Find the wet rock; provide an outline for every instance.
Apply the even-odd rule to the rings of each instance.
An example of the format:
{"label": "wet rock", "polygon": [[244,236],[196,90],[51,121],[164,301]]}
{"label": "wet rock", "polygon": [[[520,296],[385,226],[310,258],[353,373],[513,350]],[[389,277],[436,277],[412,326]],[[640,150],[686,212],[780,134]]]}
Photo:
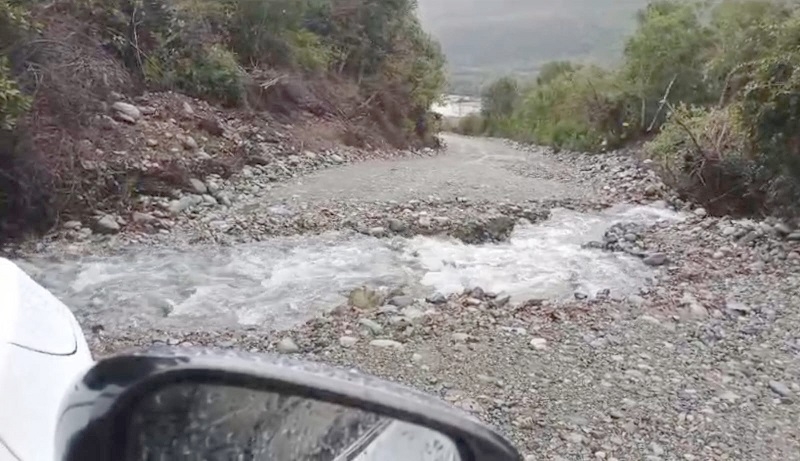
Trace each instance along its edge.
{"label": "wet rock", "polygon": [[365,287],[360,287],[351,291],[348,297],[348,304],[354,307],[365,310],[374,309],[382,305],[384,301],[383,295],[376,290]]}
{"label": "wet rock", "polygon": [[198,150],[199,146],[195,139],[191,136],[186,136],[180,141],[182,141],[182,145],[184,149],[191,151]]}
{"label": "wet rock", "polygon": [[393,217],[392,219],[389,219],[387,224],[390,231],[397,233],[405,232],[407,229],[407,225],[402,221]]}
{"label": "wet rock", "polygon": [[65,229],[68,230],[77,230],[81,228],[83,224],[79,221],[75,220],[70,220],[72,221],[67,221],[61,226]]}
{"label": "wet rock", "polygon": [[176,215],[188,209],[192,204],[191,198],[187,196],[180,199],[171,201],[168,205],[167,209],[171,214]]}
{"label": "wet rock", "polygon": [[467,297],[464,301],[465,304],[469,306],[474,306],[472,307],[480,306],[483,302],[479,299],[471,297]]}
{"label": "wet rock", "polygon": [[399,308],[403,308],[409,306],[414,303],[414,299],[412,296],[402,295],[400,296],[396,296],[390,299],[388,302],[390,305],[395,306]]}
{"label": "wet rock", "polygon": [[702,207],[694,210],[693,214],[698,217],[702,218],[707,216],[707,211],[703,208]]}
{"label": "wet rock", "polygon": [[430,217],[426,216],[422,216],[418,219],[417,224],[421,227],[427,229],[431,227],[432,225],[432,220]]}
{"label": "wet rock", "polygon": [[404,319],[410,323],[414,323],[418,320],[428,315],[420,309],[410,306],[403,309],[401,313]]}
{"label": "wet rock", "polygon": [[437,304],[437,305],[446,303],[447,301],[447,297],[443,294],[439,292],[436,293],[426,298],[426,301],[432,304]]}
{"label": "wet rock", "polygon": [[662,253],[652,253],[643,259],[644,264],[653,267],[662,266],[668,262],[668,258],[666,254]]}
{"label": "wet rock", "polygon": [[116,113],[116,115],[121,116],[120,119],[127,122],[131,123],[135,123],[142,115],[140,110],[135,106],[131,104],[120,101],[114,103],[111,107]]}
{"label": "wet rock", "polygon": [[506,306],[510,301],[511,297],[509,294],[502,293],[500,294],[499,294],[493,299],[492,304],[493,305],[497,308],[501,308]]}
{"label": "wet rock", "polygon": [[354,346],[358,343],[359,339],[355,337],[347,336],[343,336],[339,338],[339,343],[342,347],[347,348],[353,347]]}
{"label": "wet rock", "polygon": [[146,145],[149,147],[154,148],[152,147],[157,147],[159,144],[158,140],[151,138],[150,138],[146,140]]}
{"label": "wet rock", "polygon": [[182,104],[181,111],[182,115],[188,117],[193,116],[194,114],[193,108],[191,106],[188,102],[184,101]]}
{"label": "wet rock", "polygon": [[226,194],[220,194],[217,198],[219,202],[223,205],[228,207],[232,206],[232,201],[228,195]]}
{"label": "wet rock", "polygon": [[192,192],[201,195],[206,194],[208,190],[206,185],[200,180],[196,178],[189,179],[189,184],[191,188]]}
{"label": "wet rock", "polygon": [[137,119],[134,118],[124,113],[118,112],[114,115],[117,120],[133,125],[137,123]]}
{"label": "wet rock", "polygon": [[152,214],[148,213],[138,212],[134,212],[132,215],[132,221],[135,223],[149,223],[155,221],[156,219]]}
{"label": "wet rock", "polygon": [[198,123],[199,128],[214,136],[220,137],[224,135],[225,130],[221,122],[215,117],[208,117],[200,120]]}
{"label": "wet rock", "polygon": [[397,341],[385,339],[375,339],[377,340],[372,340],[369,344],[374,347],[388,349],[402,350],[406,347],[403,344]]}
{"label": "wet rock", "polygon": [[751,308],[744,304],[736,301],[728,300],[726,303],[726,308],[729,312],[741,315],[746,315],[751,312]]}
{"label": "wet rock", "polygon": [[385,236],[386,234],[386,229],[382,227],[373,227],[368,230],[368,235],[379,238]]}
{"label": "wet rock", "polygon": [[543,338],[534,338],[529,342],[530,346],[537,350],[543,350],[547,349],[547,340]]}
{"label": "wet rock", "polygon": [[116,217],[109,215],[105,215],[97,220],[94,227],[95,231],[102,234],[114,234],[120,232],[120,226],[117,221]]}
{"label": "wet rock", "polygon": [[800,232],[793,232],[786,237],[787,240],[792,241],[800,241]]}
{"label": "wet rock", "polygon": [[458,332],[451,334],[451,338],[454,342],[459,343],[465,343],[470,339],[470,335],[465,333]]}
{"label": "wet rock", "polygon": [[513,231],[516,223],[514,219],[507,216],[502,216],[480,221],[474,221],[465,223],[457,227],[452,233],[454,237],[467,244],[478,244],[504,241],[508,239]]}
{"label": "wet rock", "polygon": [[359,319],[359,324],[364,327],[365,327],[374,335],[379,335],[383,333],[383,327],[375,321],[365,318],[361,318],[363,319]]}
{"label": "wet rock", "polygon": [[330,158],[334,163],[342,163],[346,160],[339,155],[334,153],[334,154],[331,155]]}
{"label": "wet rock", "polygon": [[770,381],[769,386],[772,391],[782,397],[791,397],[792,393],[788,386],[781,382],[777,381]]}
{"label": "wet rock", "polygon": [[707,318],[709,314],[707,308],[697,301],[694,296],[689,293],[684,293],[681,303],[684,307],[680,313],[682,318],[686,320],[701,320]]}
{"label": "wet rock", "polygon": [[787,224],[780,222],[776,224],[775,223],[774,229],[778,234],[784,236],[788,235],[792,233],[792,229]]}
{"label": "wet rock", "polygon": [[589,295],[585,293],[580,291],[577,291],[573,293],[576,300],[583,300],[588,299]]}
{"label": "wet rock", "polygon": [[301,352],[299,347],[292,338],[288,337],[283,337],[277,345],[277,350],[281,353],[287,354],[291,354]]}

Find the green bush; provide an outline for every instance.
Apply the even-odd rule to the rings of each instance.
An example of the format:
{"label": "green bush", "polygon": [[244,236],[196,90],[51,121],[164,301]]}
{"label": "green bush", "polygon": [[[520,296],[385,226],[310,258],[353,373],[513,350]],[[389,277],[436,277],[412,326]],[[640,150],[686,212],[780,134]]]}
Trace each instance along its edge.
{"label": "green bush", "polygon": [[761,174],[763,157],[752,155],[749,149],[747,127],[741,116],[740,106],[733,105],[722,108],[706,108],[694,106],[681,105],[670,114],[659,135],[645,145],[645,153],[655,160],[666,182],[683,195],[702,204],[713,213],[760,213],[769,199],[766,190],[770,187],[770,180]]}
{"label": "green bush", "polygon": [[539,70],[536,82],[539,85],[543,85],[548,83],[565,74],[573,73],[581,67],[568,61],[553,61],[544,64]]}
{"label": "green bush", "polygon": [[651,141],[645,144],[645,153],[653,159],[672,177],[683,175],[699,175],[705,164],[724,164],[737,165],[749,160],[747,154],[747,132],[738,107],[710,108],[681,104],[670,113],[659,135]]}
{"label": "green bush", "polygon": [[455,130],[457,133],[470,136],[478,136],[485,133],[486,127],[485,119],[479,114],[470,114],[460,118],[457,123]]}
{"label": "green bush", "polygon": [[239,105],[243,100],[245,93],[245,74],[238,62],[236,55],[220,45],[212,45],[206,49],[197,51],[185,56],[162,49],[161,54],[149,56],[144,64],[143,72],[147,82],[152,85],[180,90],[190,95],[215,101],[231,106]]}
{"label": "green bush", "polygon": [[624,52],[624,62],[621,69],[622,75],[639,98],[640,106],[638,125],[644,131],[655,118],[659,124],[663,119],[663,112],[658,113],[659,102],[669,87],[671,99],[694,104],[702,104],[710,101],[704,74],[704,61],[711,43],[709,39],[710,33],[701,20],[697,4],[690,2],[670,1],[655,1],[640,13],[637,30],[627,41]]}
{"label": "green bush", "polygon": [[31,102],[31,98],[23,93],[20,89],[17,83],[12,77],[8,65],[8,60],[4,57],[0,57],[0,130],[12,130],[16,124],[18,118],[26,113],[30,107]]}
{"label": "green bush", "polygon": [[721,212],[735,211],[748,213],[791,208],[800,215],[800,83],[800,3],[763,0],[723,0],[716,2],[656,0],[640,12],[636,29],[626,42],[622,64],[614,72],[563,62],[547,63],[536,80],[520,89],[511,85],[511,78],[495,82],[484,95],[485,133],[526,141],[588,151],[612,148],[655,133],[645,150],[672,184],[688,195]]}
{"label": "green bush", "polygon": [[178,61],[174,72],[170,78],[176,87],[192,95],[222,102],[229,105],[239,104],[244,99],[244,85],[243,80],[244,74],[238,63],[236,55],[220,45],[213,45],[195,58],[187,58]]}
{"label": "green bush", "polygon": [[571,149],[594,151],[618,146],[630,137],[632,129],[629,121],[632,116],[631,107],[634,103],[632,96],[626,91],[617,74],[593,67],[586,67],[574,72],[563,72],[546,83],[532,85],[525,91],[517,109],[511,119],[503,126],[517,139]]}
{"label": "green bush", "polygon": [[4,0],[0,0],[0,130],[10,130],[14,128],[18,119],[29,110],[32,98],[23,93],[11,71],[9,59],[6,54],[27,32],[36,29],[28,11],[22,5]]}
{"label": "green bush", "polygon": [[289,33],[291,45],[291,54],[293,55],[294,65],[305,71],[314,72],[322,72],[327,71],[334,61],[335,53],[332,48],[324,44],[319,36],[307,30],[300,30]]}
{"label": "green bush", "polygon": [[684,191],[690,190],[693,197],[712,206],[722,206],[721,211],[767,212],[777,210],[798,212],[796,204],[800,202],[800,134],[796,131],[800,123],[800,52],[800,10],[795,6],[778,5],[763,1],[724,1],[712,11],[711,29],[718,43],[706,66],[711,77],[707,88],[716,92],[717,106],[689,110],[680,106],[647,150]]}
{"label": "green bush", "polygon": [[503,119],[512,116],[518,102],[519,94],[519,86],[517,80],[511,77],[503,77],[493,82],[482,92],[481,105],[481,111],[483,116],[491,124],[493,121]]}
{"label": "green bush", "polygon": [[[330,73],[357,81],[366,99],[377,105],[392,103],[392,107],[374,107],[370,109],[392,113],[390,123],[409,133],[432,125],[424,122],[426,112],[440,95],[445,85],[444,58],[436,42],[424,32],[415,15],[416,2],[412,0],[356,0],[345,2],[321,0],[143,0],[139,8],[130,8],[129,0],[117,0],[112,3],[88,0],[100,4],[95,8],[112,25],[107,28],[129,66],[140,71],[149,83],[177,88],[195,95],[232,103],[241,99],[242,71],[234,62],[245,69],[270,68],[317,73]],[[216,44],[212,51],[204,51],[210,44]]]}

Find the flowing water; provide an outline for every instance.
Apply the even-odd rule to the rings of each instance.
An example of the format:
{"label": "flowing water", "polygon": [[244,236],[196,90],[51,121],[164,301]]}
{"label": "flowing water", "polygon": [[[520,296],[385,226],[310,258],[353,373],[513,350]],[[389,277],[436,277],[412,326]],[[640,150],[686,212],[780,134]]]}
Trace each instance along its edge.
{"label": "flowing water", "polygon": [[135,247],[113,256],[60,260],[42,258],[25,262],[25,266],[38,281],[67,303],[84,322],[117,325],[197,327],[212,326],[257,325],[285,328],[341,303],[351,289],[364,285],[375,287],[406,287],[407,292],[420,296],[437,290],[447,295],[475,285],[494,292],[506,292],[517,298],[567,298],[580,291],[590,294],[609,288],[613,294],[623,296],[637,291],[651,274],[638,258],[582,248],[582,243],[601,239],[604,230],[617,221],[648,223],[682,219],[676,214],[659,207],[619,206],[600,213],[580,213],[557,208],[545,223],[517,226],[508,243],[467,246],[454,240],[426,237],[383,240],[347,233],[331,233],[318,236],[293,237],[228,247],[198,246],[185,251]]}

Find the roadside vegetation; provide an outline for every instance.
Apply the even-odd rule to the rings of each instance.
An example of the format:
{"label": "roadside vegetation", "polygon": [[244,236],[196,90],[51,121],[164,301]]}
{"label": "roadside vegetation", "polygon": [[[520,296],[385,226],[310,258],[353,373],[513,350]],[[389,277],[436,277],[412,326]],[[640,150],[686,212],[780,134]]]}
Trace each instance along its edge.
{"label": "roadside vegetation", "polygon": [[[0,0],[0,237],[32,225],[46,228],[58,213],[76,204],[75,181],[82,176],[80,143],[99,134],[90,130],[91,120],[104,113],[116,93],[131,98],[145,91],[176,91],[224,107],[240,110],[267,111],[287,116],[303,112],[353,125],[399,148],[431,142],[437,123],[428,110],[445,85],[444,58],[438,45],[422,29],[415,14],[415,0],[66,0],[45,3],[34,0]],[[309,93],[318,104],[307,104]]]}
{"label": "roadside vegetation", "polygon": [[800,192],[800,4],[762,0],[724,0],[713,4],[678,1],[656,1],[638,13],[636,31],[627,39],[621,65],[612,69],[566,62],[554,62],[543,67],[536,81],[520,82],[503,77],[483,90],[483,114],[462,120],[458,132],[492,135],[567,149],[593,152],[616,148],[635,142],[645,142],[643,151],[657,163],[668,182],[715,213],[796,213]]}

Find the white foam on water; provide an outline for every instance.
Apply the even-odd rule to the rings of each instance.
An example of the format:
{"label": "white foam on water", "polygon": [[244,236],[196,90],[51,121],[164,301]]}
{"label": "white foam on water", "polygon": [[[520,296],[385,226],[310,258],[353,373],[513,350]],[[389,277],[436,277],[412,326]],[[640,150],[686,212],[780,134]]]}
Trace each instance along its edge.
{"label": "white foam on water", "polygon": [[507,292],[515,298],[568,298],[578,290],[590,295],[607,288],[620,295],[629,294],[637,290],[651,274],[639,259],[626,255],[582,248],[582,244],[592,240],[600,240],[605,230],[617,221],[652,223],[661,220],[681,219],[675,213],[652,207],[620,207],[608,210],[604,213],[589,214],[560,209],[554,210],[550,219],[540,224],[517,226],[509,241],[494,245],[469,246],[454,240],[443,240],[419,237],[409,241],[409,248],[418,258],[425,272],[420,282],[446,294],[459,292],[465,288],[480,286],[486,290],[497,292]]}
{"label": "white foam on water", "polygon": [[468,246],[450,239],[423,237],[387,241],[355,234],[329,233],[317,236],[278,238],[263,242],[233,246],[198,246],[186,251],[143,248],[126,250],[123,254],[56,262],[43,258],[32,261],[36,279],[72,307],[84,322],[121,325],[199,327],[244,324],[286,328],[343,302],[348,291],[359,286],[385,287],[409,286],[414,293],[437,290],[447,294],[478,285],[487,290],[508,292],[517,298],[565,298],[580,290],[590,295],[607,288],[618,294],[632,293],[645,283],[650,271],[640,260],[623,255],[581,248],[581,244],[601,238],[604,231],[616,221],[652,222],[681,219],[678,214],[655,206],[619,206],[602,213],[583,213],[554,209],[551,219],[539,224],[518,226],[507,243]]}

